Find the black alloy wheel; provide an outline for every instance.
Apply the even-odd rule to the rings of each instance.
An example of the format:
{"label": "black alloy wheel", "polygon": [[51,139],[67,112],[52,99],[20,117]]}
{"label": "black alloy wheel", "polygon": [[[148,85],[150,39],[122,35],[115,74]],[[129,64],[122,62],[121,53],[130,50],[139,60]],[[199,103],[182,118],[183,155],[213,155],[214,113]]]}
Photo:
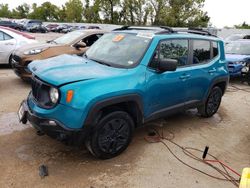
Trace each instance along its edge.
{"label": "black alloy wheel", "polygon": [[206,104],[199,108],[198,109],[200,114],[204,117],[210,117],[214,115],[218,110],[221,102],[222,94],[222,90],[218,87],[217,86],[215,87],[211,90],[206,102]]}
{"label": "black alloy wheel", "polygon": [[122,111],[116,111],[108,114],[101,118],[101,119],[97,124],[94,131],[91,136],[86,143],[86,145],[90,152],[95,156],[102,159],[107,159],[112,158],[118,155],[126,149],[131,140],[133,131],[134,129],[134,124],[133,120],[130,115],[126,112]]}

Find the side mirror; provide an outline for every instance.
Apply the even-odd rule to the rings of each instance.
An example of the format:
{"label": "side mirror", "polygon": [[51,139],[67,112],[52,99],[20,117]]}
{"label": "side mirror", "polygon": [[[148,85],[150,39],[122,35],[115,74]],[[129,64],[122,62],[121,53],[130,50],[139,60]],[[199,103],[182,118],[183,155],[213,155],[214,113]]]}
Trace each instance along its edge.
{"label": "side mirror", "polygon": [[165,60],[161,60],[159,61],[159,65],[158,70],[161,72],[171,71],[175,71],[177,68],[178,61],[174,59],[167,59]]}
{"label": "side mirror", "polygon": [[74,45],[74,46],[76,49],[83,48],[87,47],[86,43],[82,42],[79,42]]}

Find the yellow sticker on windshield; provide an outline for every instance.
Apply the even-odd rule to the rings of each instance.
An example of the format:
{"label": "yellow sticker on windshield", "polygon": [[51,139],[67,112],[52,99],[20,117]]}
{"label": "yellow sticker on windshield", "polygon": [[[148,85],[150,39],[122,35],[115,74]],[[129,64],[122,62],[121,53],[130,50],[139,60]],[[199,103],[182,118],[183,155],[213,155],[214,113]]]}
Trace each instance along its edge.
{"label": "yellow sticker on windshield", "polygon": [[116,35],[113,39],[112,41],[114,42],[118,42],[124,39],[125,36],[123,35]]}

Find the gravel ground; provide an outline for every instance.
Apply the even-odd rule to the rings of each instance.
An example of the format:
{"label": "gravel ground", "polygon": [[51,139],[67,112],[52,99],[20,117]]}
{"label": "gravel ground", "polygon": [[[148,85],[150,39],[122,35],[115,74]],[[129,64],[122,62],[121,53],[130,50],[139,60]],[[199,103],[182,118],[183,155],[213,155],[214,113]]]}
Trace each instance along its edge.
{"label": "gravel ground", "polygon": [[[212,179],[183,165],[174,158],[162,143],[147,143],[144,139],[148,129],[152,127],[162,128],[167,136],[171,131],[174,135],[174,141],[183,146],[195,147],[203,150],[206,145],[210,146],[209,152],[223,161],[240,173],[244,167],[250,166],[250,122],[249,118],[250,104],[250,96],[248,92],[230,87],[223,98],[221,106],[218,113],[212,118],[205,119],[198,116],[195,111],[191,111],[168,118],[152,122],[146,127],[136,130],[133,141],[125,152],[119,156],[113,159],[101,161],[96,159],[89,154],[85,148],[67,146],[46,136],[37,136],[35,130],[29,125],[22,125],[18,122],[16,112],[21,101],[26,98],[30,89],[30,85],[22,81],[14,74],[12,70],[2,66],[0,69],[0,173],[0,187],[92,187],[96,188],[111,187],[117,188],[118,187],[175,188],[179,187],[206,188],[216,187],[227,188],[234,187],[231,183]],[[219,177],[218,173],[203,165],[185,156],[182,151],[168,142],[169,147],[173,150],[176,155],[189,164],[214,175]],[[42,164],[47,165],[49,170],[49,176],[42,179],[39,177],[38,168]],[[234,85],[238,87],[250,90],[249,86],[234,81]],[[42,39],[49,40],[44,37],[39,35]],[[200,153],[194,153],[201,157]],[[46,38],[52,37],[47,34]]]}

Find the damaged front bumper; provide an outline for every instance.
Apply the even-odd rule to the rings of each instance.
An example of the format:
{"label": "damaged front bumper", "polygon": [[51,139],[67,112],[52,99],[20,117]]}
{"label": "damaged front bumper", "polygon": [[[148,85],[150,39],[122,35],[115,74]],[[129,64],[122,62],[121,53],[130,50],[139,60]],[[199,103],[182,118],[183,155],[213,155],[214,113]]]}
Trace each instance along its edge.
{"label": "damaged front bumper", "polygon": [[71,129],[67,127],[58,121],[57,120],[40,117],[39,117],[33,113],[32,112],[28,105],[28,104],[27,100],[24,100],[21,104],[18,113],[19,120],[24,124],[26,124],[28,120],[29,121],[33,127],[37,130],[39,134],[37,135],[41,135],[45,134],[51,137],[60,141],[61,141],[74,144],[79,144],[83,143],[86,136],[87,132],[86,128],[82,129]]}

